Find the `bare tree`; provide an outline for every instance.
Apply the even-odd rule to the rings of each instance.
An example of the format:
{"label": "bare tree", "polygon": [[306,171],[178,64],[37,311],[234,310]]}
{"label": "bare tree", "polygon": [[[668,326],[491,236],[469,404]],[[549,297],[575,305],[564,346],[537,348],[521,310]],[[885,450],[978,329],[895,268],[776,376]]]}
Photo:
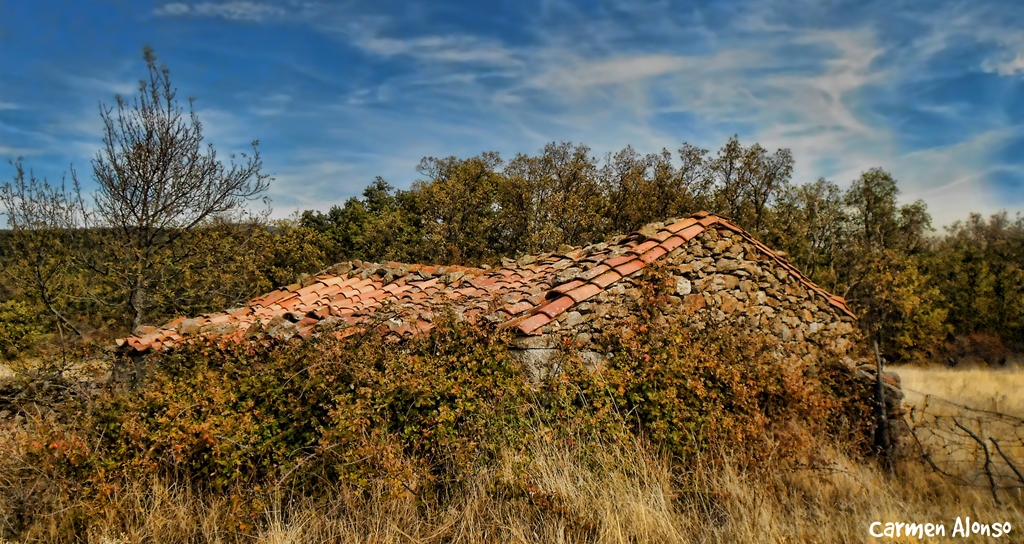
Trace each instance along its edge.
{"label": "bare tree", "polygon": [[[131,102],[116,96],[116,107],[100,106],[100,114],[104,123],[103,146],[92,163],[97,188],[93,196],[94,206],[86,215],[90,226],[108,238],[103,245],[108,251],[106,258],[90,262],[96,270],[113,278],[121,288],[122,303],[127,305],[133,330],[142,324],[151,303],[148,294],[155,282],[166,281],[166,263],[188,258],[196,248],[185,240],[196,228],[208,222],[244,212],[248,201],[258,198],[268,188],[270,178],[263,173],[257,141],[252,142],[252,154],[241,153],[241,163],[222,164],[211,144],[203,146],[202,125],[189,98],[187,113],[179,104],[166,67],[158,67],[152,48],[146,47],[143,54],[149,77],[140,81],[138,94]],[[83,211],[88,209],[79,193],[79,203]]]}
{"label": "bare tree", "polygon": [[0,202],[10,230],[6,235],[8,247],[12,254],[0,269],[5,280],[38,301],[54,319],[59,336],[63,341],[66,330],[81,336],[80,329],[67,317],[65,309],[72,295],[70,285],[74,280],[75,261],[68,235],[81,223],[65,185],[58,187],[37,178],[30,172],[26,175],[20,159],[11,163],[15,170],[14,180],[0,185]]}

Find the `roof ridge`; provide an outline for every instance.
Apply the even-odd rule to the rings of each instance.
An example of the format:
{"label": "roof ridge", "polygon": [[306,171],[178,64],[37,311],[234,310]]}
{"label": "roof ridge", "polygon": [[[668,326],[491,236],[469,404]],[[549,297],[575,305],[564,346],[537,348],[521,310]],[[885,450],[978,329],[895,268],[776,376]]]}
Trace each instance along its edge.
{"label": "roof ridge", "polygon": [[[851,317],[857,317],[846,305],[845,299],[831,294],[815,284],[779,255],[753,237],[750,233],[728,221],[725,217],[705,211],[700,211],[686,218],[667,220],[650,236],[643,234],[644,228],[624,235],[620,240],[620,246],[629,247],[624,254],[608,258],[596,265],[606,267],[606,272],[590,279],[574,278],[558,286],[554,286],[548,295],[557,294],[525,315],[503,326],[517,326],[522,334],[532,334],[575,305],[590,298],[624,278],[636,273],[716,225],[729,229],[750,242],[760,251],[777,262],[804,285],[827,300],[830,304]],[[561,291],[558,287],[575,282],[574,287]],[[640,242],[630,247],[633,241]]]}

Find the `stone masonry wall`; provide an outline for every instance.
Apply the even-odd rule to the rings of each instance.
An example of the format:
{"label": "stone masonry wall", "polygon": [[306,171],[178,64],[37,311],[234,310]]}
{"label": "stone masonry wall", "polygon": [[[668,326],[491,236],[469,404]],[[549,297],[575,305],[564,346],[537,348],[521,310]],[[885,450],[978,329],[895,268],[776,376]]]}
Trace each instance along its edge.
{"label": "stone masonry wall", "polygon": [[[667,277],[670,292],[664,313],[680,317],[682,322],[697,329],[728,323],[747,330],[773,335],[782,341],[783,349],[812,363],[823,353],[838,355],[856,380],[867,391],[873,391],[875,384],[875,363],[855,348],[862,338],[852,317],[839,311],[822,295],[806,288],[774,259],[763,254],[744,237],[728,229],[710,229],[672,252],[657,265]],[[532,372],[534,379],[540,380],[552,369],[549,364],[565,338],[583,343],[585,356],[597,368],[607,358],[591,342],[592,338],[629,314],[644,290],[644,276],[637,275],[625,278],[591,299],[574,307],[544,328],[545,335],[519,336],[513,343],[518,357]],[[904,434],[901,403],[903,396],[897,374],[883,373],[891,435],[898,437]]]}

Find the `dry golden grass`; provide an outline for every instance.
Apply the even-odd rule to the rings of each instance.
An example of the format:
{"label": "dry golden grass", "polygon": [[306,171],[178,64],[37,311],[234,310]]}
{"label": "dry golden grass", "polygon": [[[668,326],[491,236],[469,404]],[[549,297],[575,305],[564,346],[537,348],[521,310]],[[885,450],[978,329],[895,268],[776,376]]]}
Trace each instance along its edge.
{"label": "dry golden grass", "polygon": [[924,395],[931,395],[978,409],[997,411],[1024,418],[1024,366],[1009,366],[1000,368],[980,367],[953,369],[941,367],[900,367],[893,369],[900,375],[908,403],[917,404],[923,402]]}
{"label": "dry golden grass", "polygon": [[[915,464],[902,465],[898,481],[892,481],[877,469],[832,451],[825,456],[831,462],[822,469],[754,473],[740,471],[730,464],[694,458],[686,474],[673,474],[668,463],[643,444],[607,445],[595,452],[595,444],[571,446],[538,441],[527,451],[513,453],[468,484],[460,497],[443,505],[418,502],[414,496],[388,497],[338,487],[328,500],[289,503],[275,499],[244,537],[227,520],[231,506],[222,498],[197,496],[186,488],[156,484],[129,488],[91,521],[86,541],[107,544],[135,542],[256,542],[272,544],[319,542],[383,543],[406,542],[625,543],[629,542],[736,543],[816,542],[825,544],[875,541],[867,532],[871,521],[942,522],[951,531],[957,515],[993,522],[1009,521],[1017,532],[1024,526],[1024,511],[1020,499],[997,508],[983,491],[956,488]],[[526,475],[531,483],[520,497],[500,492],[507,484]]]}

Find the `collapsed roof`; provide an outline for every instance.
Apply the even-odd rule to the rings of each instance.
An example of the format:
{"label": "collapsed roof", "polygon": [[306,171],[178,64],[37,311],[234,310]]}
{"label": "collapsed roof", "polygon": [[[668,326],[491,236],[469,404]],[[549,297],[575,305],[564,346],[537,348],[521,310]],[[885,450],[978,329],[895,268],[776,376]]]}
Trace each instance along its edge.
{"label": "collapsed roof", "polygon": [[392,262],[382,264],[359,262],[340,263],[299,284],[283,287],[248,302],[243,308],[187,319],[182,316],[146,334],[117,340],[120,349],[136,353],[167,349],[197,336],[242,341],[259,330],[278,337],[298,336],[304,338],[326,331],[341,338],[375,327],[394,337],[409,336],[431,330],[436,315],[449,308],[468,321],[482,319],[502,327],[514,327],[520,335],[544,335],[547,326],[574,307],[603,292],[622,280],[681,252],[685,243],[713,228],[735,232],[768,259],[773,260],[815,296],[822,298],[835,312],[854,318],[844,299],[819,288],[776,253],[721,216],[701,212],[684,219],[649,225],[637,232],[587,247],[503,261],[500,267],[433,266]]}

